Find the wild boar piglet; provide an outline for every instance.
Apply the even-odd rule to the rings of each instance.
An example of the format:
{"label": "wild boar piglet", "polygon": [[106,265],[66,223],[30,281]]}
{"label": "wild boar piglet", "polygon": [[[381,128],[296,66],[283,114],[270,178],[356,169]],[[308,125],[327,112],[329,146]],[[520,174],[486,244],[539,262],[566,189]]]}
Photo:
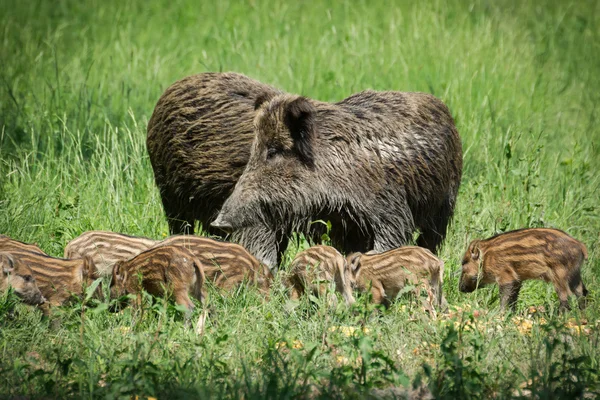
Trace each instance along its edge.
{"label": "wild boar piglet", "polygon": [[333,247],[321,245],[317,245],[298,253],[292,262],[288,284],[291,288],[291,298],[298,299],[303,293],[309,293],[318,297],[324,295],[330,283],[334,282],[336,291],[341,293],[347,305],[353,304],[355,300],[352,292],[350,271],[343,256]]}
{"label": "wild boar piglet", "polygon": [[469,245],[463,257],[459,291],[464,292],[471,292],[478,288],[496,282],[499,286],[502,310],[511,307],[514,311],[523,280],[535,279],[547,281],[552,282],[559,297],[561,310],[569,309],[568,296],[573,294],[580,298],[586,296],[588,292],[581,278],[581,266],[587,258],[587,251],[584,245],[564,232],[556,229],[538,228],[530,228],[503,233],[484,240],[473,240]]}
{"label": "wild boar piglet", "polygon": [[5,292],[9,287],[13,288],[14,292],[25,304],[34,305],[42,305],[46,300],[43,296],[38,287],[32,270],[25,264],[16,259],[9,253],[0,253],[0,268],[1,272],[0,279],[0,292]]}
{"label": "wild boar piglet", "polygon": [[142,237],[131,236],[118,233],[102,231],[90,231],[69,242],[65,250],[65,258],[77,258],[85,255],[92,258],[101,276],[110,276],[114,265],[119,261],[126,261],[151,248],[169,245],[184,247],[192,252],[202,264],[207,280],[222,289],[231,290],[237,287],[245,281],[255,284],[264,292],[268,292],[273,278],[272,273],[244,248],[237,244],[214,240],[210,238],[191,235],[179,235],[171,236],[161,241]]}
{"label": "wild boar piglet", "polygon": [[40,254],[47,255],[40,247],[35,244],[27,243],[12,239],[9,237],[4,235],[0,235],[0,251],[5,252],[11,252],[16,250],[19,251],[28,251],[34,253]]}
{"label": "wild boar piglet", "polygon": [[202,264],[206,280],[215,286],[226,291],[230,291],[235,289],[245,282],[251,285],[255,285],[263,294],[268,294],[273,280],[273,276],[269,268],[260,262],[243,247],[237,244],[191,235],[175,235],[161,241],[157,246],[172,245],[183,247],[191,251]]}
{"label": "wild boar piglet", "polygon": [[113,267],[116,262],[123,260],[128,260],[156,245],[159,241],[143,237],[136,237],[114,232],[102,231],[89,231],[82,234],[68,243],[64,251],[64,258],[70,259],[88,257],[92,259],[97,269],[100,276],[111,276]]}
{"label": "wild boar piglet", "polygon": [[[57,258],[16,247],[9,252],[13,257],[15,261],[22,263],[31,268],[38,287],[50,306],[59,306],[65,304],[73,295],[78,296],[83,295],[84,291],[98,276],[95,266],[90,258],[76,259],[65,259]],[[94,294],[95,297],[102,298],[101,286],[98,286]]]}
{"label": "wild boar piglet", "polygon": [[[149,249],[130,260],[117,262],[114,266],[111,287],[111,297],[116,298],[130,293],[139,295],[144,290],[154,296],[164,296],[168,294],[172,294],[176,303],[188,308],[188,317],[195,306],[188,295],[190,294],[203,303],[206,297],[204,286],[205,277],[201,263],[190,251],[182,247],[168,245]],[[142,297],[138,296],[138,306]]]}
{"label": "wild boar piglet", "polygon": [[387,307],[390,303],[407,284],[417,286],[416,291],[422,287],[427,290],[430,303],[444,309],[447,305],[442,289],[444,268],[444,262],[438,258],[430,251],[424,248],[415,246],[406,246],[377,254],[369,254],[355,253],[348,255],[347,260],[354,285],[362,292],[366,291],[370,284],[373,301],[378,304],[383,304]]}

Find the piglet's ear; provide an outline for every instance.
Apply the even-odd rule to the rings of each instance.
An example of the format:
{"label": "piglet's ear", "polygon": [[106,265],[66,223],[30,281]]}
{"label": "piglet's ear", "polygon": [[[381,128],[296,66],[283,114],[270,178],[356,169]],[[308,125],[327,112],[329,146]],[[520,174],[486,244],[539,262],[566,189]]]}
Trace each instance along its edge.
{"label": "piglet's ear", "polygon": [[313,140],[316,135],[316,118],[317,110],[306,97],[299,97],[287,104],[285,112],[284,122],[289,131],[294,142],[293,148],[299,157],[301,161],[310,166],[314,166]]}
{"label": "piglet's ear", "polygon": [[478,260],[480,256],[480,251],[479,246],[480,240],[473,240],[469,246],[469,250],[471,257],[471,259],[476,260]]}
{"label": "piglet's ear", "polygon": [[118,262],[114,264],[112,271],[112,280],[111,284],[113,285],[115,284],[117,280],[121,280],[121,262]]}
{"label": "piglet's ear", "polygon": [[354,253],[349,256],[348,257],[346,261],[351,271],[354,276],[357,276],[359,271],[360,271],[361,265],[361,253]]}
{"label": "piglet's ear", "polygon": [[97,268],[94,262],[92,257],[88,256],[84,256],[83,261],[84,259],[84,274],[85,274],[87,278],[92,279],[92,280],[97,278],[98,273]]}
{"label": "piglet's ear", "polygon": [[0,266],[2,267],[2,271],[4,275],[8,275],[14,271],[14,261],[10,255],[5,253],[1,253],[3,254],[0,254]]}

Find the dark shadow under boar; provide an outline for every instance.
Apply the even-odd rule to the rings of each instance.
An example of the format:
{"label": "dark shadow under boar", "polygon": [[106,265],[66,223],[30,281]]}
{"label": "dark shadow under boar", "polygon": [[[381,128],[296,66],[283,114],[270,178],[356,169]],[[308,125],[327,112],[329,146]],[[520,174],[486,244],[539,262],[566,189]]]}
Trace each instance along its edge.
{"label": "dark shadow under boar", "polygon": [[[443,239],[455,206],[462,170],[462,151],[460,138],[448,109],[440,100],[428,94],[416,93],[364,91],[335,104],[321,102],[294,95],[267,96],[259,107],[254,123],[256,135],[246,169],[212,225],[225,230],[243,230],[248,234],[254,226],[258,234],[244,237],[241,243],[253,253],[264,250],[265,246],[279,250],[285,249],[287,237],[293,231],[310,232],[317,225],[310,222],[317,220],[330,220],[333,225],[331,236],[335,247],[345,252],[385,251],[406,244],[417,229],[421,232],[417,244],[434,252]],[[264,240],[264,227],[272,232],[272,238],[281,233],[282,241],[274,245]],[[278,256],[270,254],[269,260]]]}

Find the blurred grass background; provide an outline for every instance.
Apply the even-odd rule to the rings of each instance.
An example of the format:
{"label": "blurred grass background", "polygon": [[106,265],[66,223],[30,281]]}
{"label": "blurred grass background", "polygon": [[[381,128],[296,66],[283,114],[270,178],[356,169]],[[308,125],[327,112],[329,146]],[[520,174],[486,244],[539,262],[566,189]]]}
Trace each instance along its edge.
{"label": "blurred grass background", "polygon": [[[454,221],[440,255],[446,262],[445,292],[451,304],[495,310],[498,304],[496,287],[465,295],[456,292],[460,259],[469,240],[516,228],[545,226],[563,229],[586,244],[590,255],[582,274],[593,298],[585,316],[591,322],[598,319],[600,217],[600,129],[597,124],[600,101],[600,7],[596,1],[378,1],[327,2],[319,1],[144,1],[2,0],[0,8],[0,232],[19,240],[36,242],[52,255],[60,256],[65,244],[85,230],[102,229],[160,238],[168,231],[145,148],[145,126],[161,93],[175,80],[202,71],[237,71],[287,91],[334,102],[362,89],[422,91],[437,95],[450,107],[463,141],[464,174]],[[193,360],[195,352],[224,361],[227,367],[192,363],[189,384],[201,392],[212,385],[228,393],[226,381],[238,382],[269,374],[252,358],[286,334],[319,344],[331,323],[351,323],[356,317],[341,311],[332,316],[319,308],[322,317],[315,320],[289,308],[282,288],[266,305],[251,291],[218,301],[216,315],[202,340],[184,330],[177,316],[163,308],[156,318],[138,320],[135,313],[116,316],[107,313],[87,314],[86,321],[66,311],[64,330],[52,330],[33,310],[21,309],[27,317],[2,327],[0,335],[2,350],[0,393],[43,392],[46,382],[52,381],[47,393],[85,396],[153,393],[183,366],[172,366],[179,356]],[[440,344],[443,329],[426,322],[406,325],[419,311],[402,303],[375,322],[374,351],[381,351],[413,379],[426,357],[404,355],[421,342]],[[525,338],[503,334],[481,345],[491,354],[477,361],[475,370],[488,372],[507,361],[527,377],[533,349],[545,336]],[[122,360],[138,360],[143,352],[156,365],[167,362],[161,378],[118,382],[119,373],[105,361],[109,354]],[[531,305],[544,305],[552,317],[558,303],[552,287],[541,283],[527,283],[521,294],[519,308],[522,313]],[[592,339],[578,340],[573,353],[599,358]],[[70,355],[77,348],[81,366],[63,373],[60,357]],[[39,370],[55,372],[27,379],[36,371],[27,353],[33,351],[45,360]],[[164,353],[146,347],[153,332],[160,332]],[[249,397],[265,395],[267,389],[257,384],[256,390],[234,388]],[[135,325],[137,334],[117,339],[113,332]],[[187,343],[177,357],[169,352],[174,343]],[[290,374],[305,367],[302,361],[291,361]],[[207,374],[196,387],[192,378],[199,370]],[[103,389],[97,383],[111,377],[116,380]]]}

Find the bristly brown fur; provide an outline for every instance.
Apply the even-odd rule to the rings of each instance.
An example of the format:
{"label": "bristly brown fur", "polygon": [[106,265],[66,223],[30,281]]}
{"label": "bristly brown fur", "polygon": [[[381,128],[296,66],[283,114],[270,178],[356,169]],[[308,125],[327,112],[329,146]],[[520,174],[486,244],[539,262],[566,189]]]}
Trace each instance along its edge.
{"label": "bristly brown fur", "polygon": [[[440,100],[428,94],[417,93],[364,91],[332,104],[287,94],[276,95],[261,104],[255,116],[255,137],[247,167],[212,225],[234,231],[245,230],[246,235],[240,243],[256,255],[255,249],[266,249],[266,260],[277,259],[279,250],[285,249],[290,232],[298,231],[318,239],[321,225],[311,223],[317,220],[331,221],[333,227],[330,233],[335,247],[346,253],[373,250],[380,252],[396,248],[410,241],[415,230],[421,231],[417,244],[434,252],[443,240],[454,209],[462,172],[462,149],[460,138],[449,110]],[[271,231],[271,235],[264,232],[265,227]]]}
{"label": "bristly brown fur", "polygon": [[48,255],[40,247],[35,244],[26,243],[16,240],[10,238],[4,235],[0,235],[0,251],[6,251],[10,252],[12,250],[23,250],[44,255]]}
{"label": "bristly brown fur", "polygon": [[[63,305],[70,299],[72,295],[81,296],[84,292],[85,288],[91,284],[99,276],[91,258],[75,259],[63,259],[51,257],[19,246],[15,246],[10,250],[6,251],[13,256],[15,260],[24,264],[31,268],[37,284],[42,294],[47,300],[49,305],[56,306]],[[101,298],[101,287],[99,286],[94,295]]]}
{"label": "bristly brown fur", "polygon": [[290,274],[288,280],[288,284],[291,288],[291,299],[297,299],[306,292],[318,297],[324,295],[330,283],[335,283],[335,290],[343,296],[346,304],[351,305],[354,301],[351,284],[350,273],[344,258],[335,248],[329,246],[317,245],[298,253],[292,262],[290,268]]}
{"label": "bristly brown fur", "polygon": [[25,304],[34,305],[40,305],[44,303],[45,299],[42,295],[38,287],[32,270],[24,263],[17,259],[9,253],[0,252],[0,293],[5,292],[9,287],[13,288],[14,292]]}
{"label": "bristly brown fur", "polygon": [[143,237],[135,237],[118,233],[103,231],[89,231],[82,234],[68,243],[64,251],[64,258],[73,259],[86,257],[90,257],[93,261],[97,268],[100,276],[110,276],[112,273],[112,267],[118,261],[131,259],[140,253],[156,245],[159,241]]}
{"label": "bristly brown fur", "polygon": [[279,93],[275,88],[236,73],[202,73],[185,78],[172,84],[159,99],[148,125],[147,134],[147,148],[168,221],[171,233],[193,233],[195,220],[201,221],[203,229],[215,234],[222,234],[220,230],[213,229],[209,226],[241,175],[248,161],[253,137],[253,121],[255,114],[255,104]]}
{"label": "bristly brown fur", "polygon": [[462,261],[462,273],[459,288],[462,292],[471,292],[477,288],[494,282],[499,285],[501,294],[501,305],[503,309],[507,307],[515,308],[522,282],[531,279],[538,279],[553,283],[560,300],[561,310],[568,309],[568,298],[570,294],[585,298],[588,292],[581,280],[581,267],[587,256],[587,251],[584,245],[564,232],[556,229],[540,228],[532,228],[513,231],[497,235],[485,240],[475,240],[470,243]]}
{"label": "bristly brown fur", "polygon": [[143,290],[155,296],[164,296],[168,293],[172,294],[176,303],[185,307],[190,311],[195,307],[189,296],[190,293],[202,303],[206,300],[206,292],[204,288],[205,277],[202,264],[189,250],[179,246],[165,245],[148,250],[127,261],[121,261],[116,264],[113,270],[113,278],[111,286],[111,297],[116,297],[130,293],[138,294]]}
{"label": "bristly brown fur", "polygon": [[374,303],[388,305],[407,284],[415,285],[417,294],[423,287],[428,293],[430,306],[446,307],[446,301],[444,297],[442,288],[445,263],[428,250],[420,247],[412,246],[407,246],[377,254],[366,254],[354,253],[347,257],[348,264],[353,273],[353,277],[359,290],[365,292],[370,286]]}
{"label": "bristly brown fur", "polygon": [[134,237],[117,233],[100,231],[89,231],[68,243],[64,254],[69,257],[91,257],[99,267],[99,271],[102,276],[108,276],[112,274],[112,268],[116,262],[130,259],[151,248],[167,245],[174,245],[184,247],[192,252],[202,263],[207,280],[219,288],[226,290],[231,290],[236,288],[245,281],[256,285],[263,293],[268,293],[273,277],[268,268],[263,265],[245,249],[239,245],[191,235],[177,235],[169,237],[161,241],[140,237]]}
{"label": "bristly brown fur", "polygon": [[189,235],[176,235],[168,238],[156,245],[175,245],[187,248],[199,259],[203,266],[207,281],[226,291],[230,291],[237,288],[244,282],[254,285],[265,294],[269,293],[272,282],[273,276],[268,267],[262,264],[243,247],[234,243],[222,242],[208,238]]}

